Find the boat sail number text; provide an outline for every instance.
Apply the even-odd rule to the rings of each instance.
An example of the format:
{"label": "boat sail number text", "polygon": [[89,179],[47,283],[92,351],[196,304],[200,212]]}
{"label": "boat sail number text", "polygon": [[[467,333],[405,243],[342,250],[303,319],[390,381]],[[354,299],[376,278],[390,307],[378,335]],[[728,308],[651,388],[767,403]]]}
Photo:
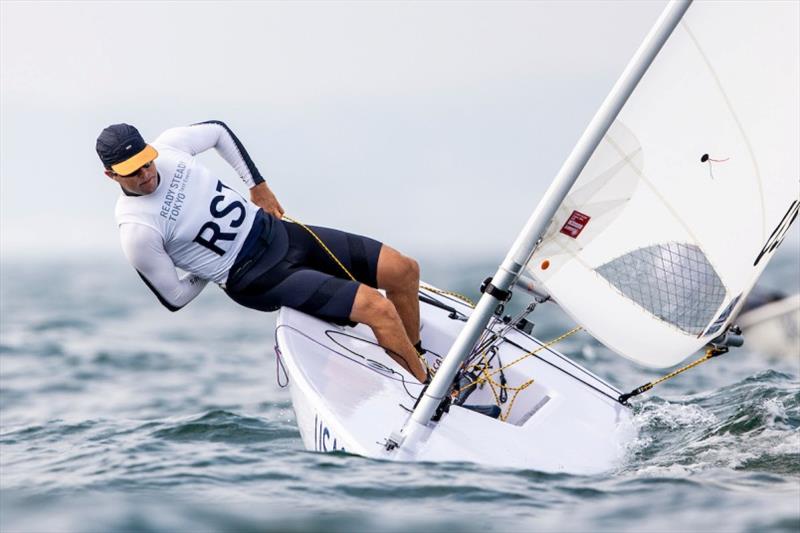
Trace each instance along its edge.
{"label": "boat sail number text", "polygon": [[314,450],[320,452],[346,451],[344,447],[337,442],[337,439],[319,416],[315,413]]}

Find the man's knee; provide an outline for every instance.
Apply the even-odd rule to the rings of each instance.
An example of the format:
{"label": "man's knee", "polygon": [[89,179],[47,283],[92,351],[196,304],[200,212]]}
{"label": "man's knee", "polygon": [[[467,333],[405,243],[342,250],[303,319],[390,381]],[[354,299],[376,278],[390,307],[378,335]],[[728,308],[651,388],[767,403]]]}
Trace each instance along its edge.
{"label": "man's knee", "polygon": [[378,279],[379,287],[392,291],[402,291],[417,287],[419,282],[420,272],[419,264],[413,259],[402,254],[396,250],[388,246],[384,245],[380,257],[378,265]]}
{"label": "man's knee", "polygon": [[415,284],[419,282],[420,276],[420,268],[418,262],[412,258],[406,256],[407,264],[406,270],[407,272],[407,277],[410,283]]}
{"label": "man's knee", "polygon": [[420,276],[420,270],[418,262],[410,257],[400,256],[397,262],[397,266],[395,270],[395,276],[393,282],[389,288],[393,290],[399,290],[416,289],[418,285]]}
{"label": "man's knee", "polygon": [[350,318],[355,321],[364,323],[371,326],[381,326],[393,322],[399,318],[397,311],[393,303],[376,290],[362,285],[359,289],[353,307],[353,311]]}

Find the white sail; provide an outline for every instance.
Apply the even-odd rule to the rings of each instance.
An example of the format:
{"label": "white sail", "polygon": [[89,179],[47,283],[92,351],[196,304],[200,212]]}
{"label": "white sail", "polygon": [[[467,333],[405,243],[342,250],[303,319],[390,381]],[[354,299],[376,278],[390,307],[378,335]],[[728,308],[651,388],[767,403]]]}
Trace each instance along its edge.
{"label": "white sail", "polygon": [[691,6],[633,92],[565,199],[527,266],[528,271],[578,323],[617,353],[647,366],[664,367],[676,364],[722,332],[756,281],[799,209],[800,193],[800,2],[697,2]]}

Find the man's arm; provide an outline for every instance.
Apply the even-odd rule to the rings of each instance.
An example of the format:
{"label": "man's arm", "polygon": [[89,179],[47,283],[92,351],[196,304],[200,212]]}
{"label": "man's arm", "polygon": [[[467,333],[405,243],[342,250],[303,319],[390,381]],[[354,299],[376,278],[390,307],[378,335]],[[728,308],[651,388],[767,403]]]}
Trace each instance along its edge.
{"label": "man's arm", "polygon": [[206,121],[189,126],[172,128],[164,132],[156,139],[155,143],[163,143],[194,155],[201,153],[211,148],[215,148],[222,158],[231,165],[250,189],[251,201],[260,207],[278,218],[282,217],[284,210],[268,186],[244,147],[227,125],[220,121]]}
{"label": "man's arm", "polygon": [[130,223],[120,225],[120,233],[123,250],[129,261],[146,284],[166,308],[173,312],[183,307],[198,295],[208,282],[193,274],[187,274],[179,278],[173,262],[164,249],[161,237],[154,229],[140,224]]}

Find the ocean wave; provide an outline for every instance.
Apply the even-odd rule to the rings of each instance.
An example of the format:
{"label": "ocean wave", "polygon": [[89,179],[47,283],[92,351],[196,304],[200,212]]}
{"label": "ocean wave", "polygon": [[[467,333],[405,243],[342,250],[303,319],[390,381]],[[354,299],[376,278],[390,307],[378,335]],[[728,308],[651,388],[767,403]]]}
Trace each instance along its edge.
{"label": "ocean wave", "polygon": [[297,429],[289,429],[283,426],[276,427],[262,419],[243,416],[220,410],[214,410],[180,422],[167,424],[152,433],[154,438],[176,441],[198,441],[223,442],[236,444],[253,442],[264,443],[277,439],[290,438],[296,438],[298,434]]}

